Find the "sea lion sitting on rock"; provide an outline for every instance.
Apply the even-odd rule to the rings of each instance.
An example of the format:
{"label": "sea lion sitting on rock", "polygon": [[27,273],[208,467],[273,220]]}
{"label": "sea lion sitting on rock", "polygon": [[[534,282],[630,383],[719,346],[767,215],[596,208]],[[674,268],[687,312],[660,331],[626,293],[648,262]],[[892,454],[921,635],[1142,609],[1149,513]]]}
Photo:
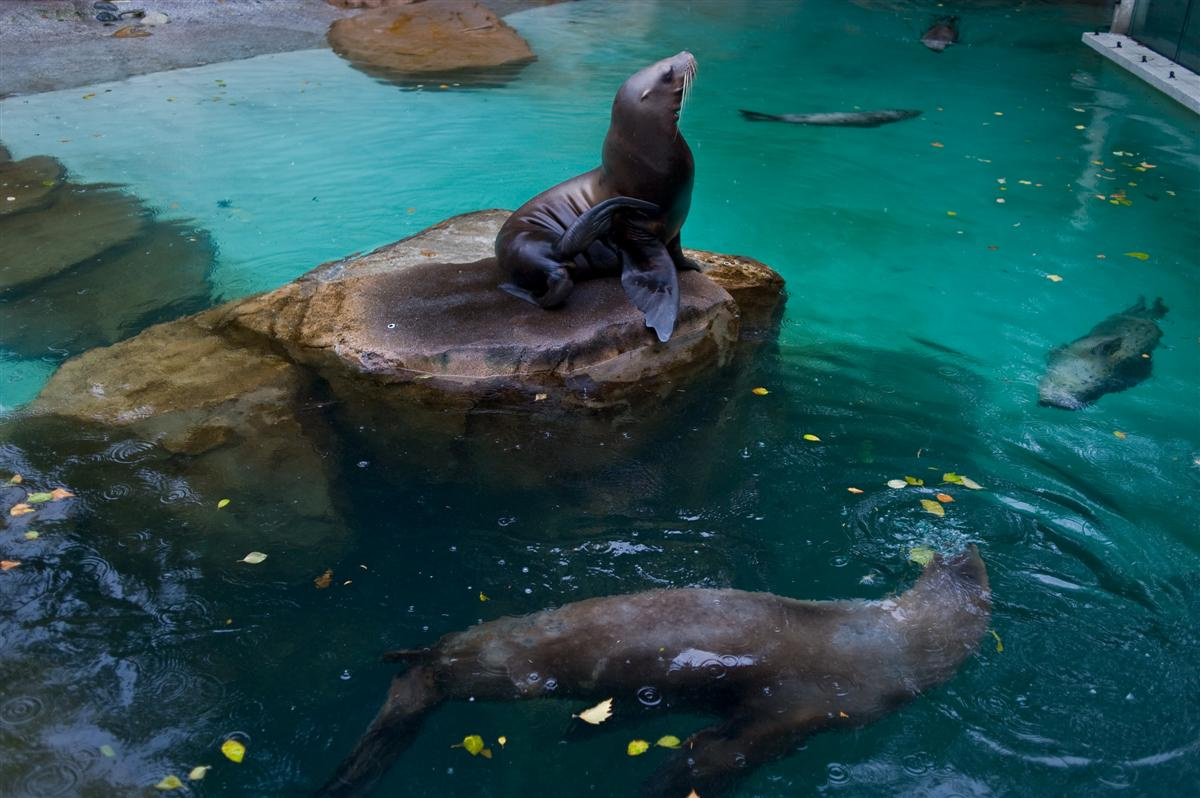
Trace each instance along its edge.
{"label": "sea lion sitting on rock", "polygon": [[662,342],[671,338],[679,308],[677,269],[698,269],[682,252],[679,233],[690,207],[694,168],[693,157],[676,124],[696,69],[695,57],[685,51],[644,68],[625,81],[617,93],[599,167],[550,188],[525,203],[504,223],[495,240],[498,265],[509,281],[500,287],[517,297],[549,309],[564,303],[576,280],[619,274],[624,290]]}
{"label": "sea lion sitting on rock", "polygon": [[391,652],[384,660],[410,662],[410,669],[394,678],[384,704],[352,752],[318,794],[343,798],[365,793],[414,739],[426,715],[446,699],[501,700],[546,697],[632,701],[644,690],[653,689],[662,706],[714,713],[722,722],[693,734],[647,784],[644,793],[659,798],[683,798],[693,791],[705,798],[717,798],[753,767],[788,753],[809,735],[824,729],[860,727],[901,706],[919,693],[947,681],[975,650],[989,623],[991,601],[986,569],[974,546],[950,559],[935,556],[912,588],[897,597],[882,600],[802,601],[765,593],[712,589],[662,590],[586,600],[521,617],[502,618],[442,637],[432,648]]}

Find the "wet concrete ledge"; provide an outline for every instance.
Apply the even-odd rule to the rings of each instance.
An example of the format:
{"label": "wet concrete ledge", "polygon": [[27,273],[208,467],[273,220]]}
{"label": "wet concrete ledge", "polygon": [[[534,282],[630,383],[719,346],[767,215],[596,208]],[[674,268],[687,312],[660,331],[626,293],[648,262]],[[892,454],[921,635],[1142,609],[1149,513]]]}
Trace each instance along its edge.
{"label": "wet concrete ledge", "polygon": [[1126,36],[1112,33],[1084,33],[1083,42],[1091,48],[1182,104],[1195,113],[1200,114],[1200,76],[1181,65]]}

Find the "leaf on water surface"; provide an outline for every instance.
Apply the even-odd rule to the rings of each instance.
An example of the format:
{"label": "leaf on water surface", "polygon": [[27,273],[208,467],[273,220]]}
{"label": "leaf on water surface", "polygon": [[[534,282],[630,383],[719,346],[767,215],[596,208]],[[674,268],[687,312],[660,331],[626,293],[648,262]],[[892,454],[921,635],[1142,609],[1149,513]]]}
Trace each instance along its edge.
{"label": "leaf on water surface", "polygon": [[0,571],[7,571],[12,569],[21,565],[21,561],[11,560],[0,560]]}
{"label": "leaf on water surface", "polygon": [[49,492],[37,492],[35,493],[31,493],[26,497],[28,504],[36,504],[48,502],[52,499],[52,494]]}
{"label": "leaf on water surface", "polygon": [[1054,274],[1047,274],[1045,278],[1053,282],[1060,282],[1064,279],[1060,275]]}
{"label": "leaf on water surface", "polygon": [[76,495],[63,488],[59,487],[50,492],[51,500],[58,501],[70,498],[74,498]]}
{"label": "leaf on water surface", "polygon": [[934,497],[940,502],[945,503],[949,503],[954,502],[953,497],[948,494],[943,493],[939,493]]}
{"label": "leaf on water surface", "polygon": [[259,564],[267,559],[267,555],[264,553],[256,551],[251,551],[243,558],[236,562],[243,562],[249,564]]}
{"label": "leaf on water surface", "polygon": [[491,600],[482,590],[479,594],[479,602],[485,602]]}
{"label": "leaf on water surface", "polygon": [[[471,756],[476,756],[485,750],[483,738],[479,735],[467,735],[460,743],[452,744],[451,748],[464,748]],[[490,751],[488,756],[490,759]]]}
{"label": "leaf on water surface", "polygon": [[316,589],[324,589],[330,587],[332,579],[332,569],[327,569],[324,573],[313,580]]}
{"label": "leaf on water surface", "polygon": [[970,489],[975,490],[982,490],[983,486],[972,480],[969,477],[963,476],[961,478],[961,484]]}
{"label": "leaf on water surface", "polygon": [[945,509],[940,502],[928,499],[922,499],[921,504],[925,511],[940,517],[945,515]]}
{"label": "leaf on water surface", "polygon": [[909,560],[918,564],[923,567],[929,564],[934,559],[934,552],[932,548],[925,546],[920,546],[910,549],[909,556]]}
{"label": "leaf on water surface", "polygon": [[636,739],[630,741],[627,746],[627,754],[630,756],[637,756],[646,752],[650,746],[646,740]]}
{"label": "leaf on water surface", "polygon": [[853,494],[861,494],[865,491],[856,487],[851,486],[847,488],[847,491]]}
{"label": "leaf on water surface", "polygon": [[506,736],[499,736],[497,740],[498,744],[503,748],[506,744],[507,740]]}
{"label": "leaf on water surface", "polygon": [[953,472],[947,472],[943,474],[943,481],[948,483],[957,484],[962,484],[963,482],[962,478],[957,474]]}
{"label": "leaf on water surface", "polygon": [[112,758],[116,757],[115,751],[110,745],[106,744],[99,747],[99,750],[103,757]]}
{"label": "leaf on water surface", "polygon": [[769,394],[769,390],[762,386],[753,388],[751,392],[756,395],[764,396]]}
{"label": "leaf on water surface", "polygon": [[479,753],[486,759],[491,759],[493,754],[491,748],[483,748]]}
{"label": "leaf on water surface", "polygon": [[612,716],[612,709],[613,699],[609,698],[600,702],[596,705],[574,716],[579,718],[587,723],[594,725],[601,723],[608,719]]}
{"label": "leaf on water surface", "polygon": [[940,142],[935,141],[933,142],[929,145],[935,148],[943,148],[944,146],[945,145]]}
{"label": "leaf on water surface", "polygon": [[906,475],[904,478],[905,482],[909,485],[918,486],[923,486],[925,482],[921,479]]}
{"label": "leaf on water surface", "polygon": [[1124,255],[1140,260],[1145,260],[1149,259],[1150,255],[1144,252],[1128,252]]}
{"label": "leaf on water surface", "polygon": [[38,539],[40,537],[40,533],[34,530],[30,530],[25,532],[23,536],[25,540],[29,540],[30,541]]}
{"label": "leaf on water surface", "polygon": [[898,479],[891,479],[886,483],[889,488],[896,489],[901,489],[907,487],[908,483],[904,480]]}
{"label": "leaf on water surface", "polygon": [[533,401],[545,401],[548,397],[548,393],[536,393]]}
{"label": "leaf on water surface", "polygon": [[230,760],[236,763],[242,763],[246,750],[244,744],[237,740],[231,738],[223,742],[220,749],[223,755]]}
{"label": "leaf on water surface", "polygon": [[96,96],[94,92],[90,93],[89,93],[82,96],[82,99],[86,100],[94,98]]}
{"label": "leaf on water surface", "polygon": [[1127,438],[1127,434],[1124,432],[1119,430],[1114,430],[1113,435],[1120,440],[1124,440]]}
{"label": "leaf on water surface", "polygon": [[15,485],[20,484],[24,481],[22,475],[18,474],[14,474],[8,479],[8,484]]}
{"label": "leaf on water surface", "polygon": [[693,789],[685,798],[700,798],[700,797],[697,792]]}
{"label": "leaf on water surface", "polygon": [[992,635],[996,641],[996,651],[999,653],[1003,652],[1004,648],[1001,638],[997,632],[993,630],[989,630]]}
{"label": "leaf on water surface", "polygon": [[174,790],[183,787],[183,782],[176,776],[172,774],[165,777],[159,782],[153,786],[157,789],[164,791]]}
{"label": "leaf on water surface", "polygon": [[820,439],[817,435],[809,433],[802,436],[804,440],[812,442],[820,442]]}
{"label": "leaf on water surface", "polygon": [[671,749],[678,749],[681,745],[681,740],[677,737],[673,735],[664,735],[655,742],[655,745],[661,747]]}
{"label": "leaf on water surface", "polygon": [[211,766],[195,766],[188,774],[188,779],[191,781],[196,781],[201,780],[206,776],[207,771],[211,769]]}
{"label": "leaf on water surface", "polygon": [[223,498],[218,501],[217,505],[217,509],[222,509],[230,504],[231,500],[227,498]]}

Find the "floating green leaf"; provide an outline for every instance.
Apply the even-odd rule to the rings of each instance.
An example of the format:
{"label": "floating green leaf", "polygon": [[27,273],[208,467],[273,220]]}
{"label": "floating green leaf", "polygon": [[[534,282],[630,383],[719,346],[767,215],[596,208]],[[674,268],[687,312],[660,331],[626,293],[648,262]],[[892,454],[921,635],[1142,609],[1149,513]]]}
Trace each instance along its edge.
{"label": "floating green leaf", "polygon": [[935,554],[932,548],[925,546],[919,546],[911,549],[909,553],[909,560],[914,562],[924,567],[933,561]]}
{"label": "floating green leaf", "polygon": [[174,790],[183,787],[183,783],[176,775],[168,775],[161,780],[161,781],[154,785],[156,789],[164,791]]}
{"label": "floating green leaf", "polygon": [[945,515],[945,510],[942,504],[937,501],[929,499],[922,499],[921,504],[925,511],[940,517]]}
{"label": "floating green leaf", "polygon": [[35,493],[31,493],[26,497],[26,501],[30,504],[36,504],[48,502],[53,498],[51,492],[37,492]]}
{"label": "floating green leaf", "polygon": [[637,756],[646,752],[650,746],[648,742],[644,740],[636,739],[629,742],[627,746],[627,754],[630,756]]}
{"label": "floating green leaf", "polygon": [[242,763],[246,750],[244,744],[237,740],[231,738],[223,742],[220,750],[227,758],[236,763]]}
{"label": "floating green leaf", "polygon": [[264,553],[256,551],[250,551],[245,557],[237,562],[243,562],[249,564],[259,564],[267,559],[267,555]]}
{"label": "floating green leaf", "polygon": [[195,781],[201,780],[206,776],[207,771],[211,769],[211,766],[196,766],[188,774],[188,780]]}
{"label": "floating green leaf", "polygon": [[218,501],[217,506],[218,509],[222,509],[230,504],[231,500],[227,498],[223,498]]}
{"label": "floating green leaf", "polygon": [[657,740],[655,744],[657,746],[670,749],[678,749],[681,745],[681,740],[677,737],[673,735],[664,735]]}
{"label": "floating green leaf", "polygon": [[99,750],[102,755],[108,758],[114,758],[116,754],[113,748],[110,745],[106,744],[101,746],[100,746]]}

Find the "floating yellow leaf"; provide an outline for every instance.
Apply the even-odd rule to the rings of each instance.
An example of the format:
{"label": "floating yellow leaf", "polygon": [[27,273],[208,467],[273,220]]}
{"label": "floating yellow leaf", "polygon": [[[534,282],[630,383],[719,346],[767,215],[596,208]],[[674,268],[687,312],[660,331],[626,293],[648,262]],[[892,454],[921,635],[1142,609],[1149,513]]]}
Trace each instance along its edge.
{"label": "floating yellow leaf", "polygon": [[28,504],[35,504],[44,503],[50,501],[52,497],[51,492],[34,492],[36,493],[31,493],[26,497]]}
{"label": "floating yellow leaf", "polygon": [[187,778],[191,781],[196,781],[201,780],[206,776],[207,771],[211,769],[211,766],[197,766],[190,771]]}
{"label": "floating yellow leaf", "polygon": [[650,746],[648,742],[644,740],[636,739],[629,742],[627,746],[627,754],[630,756],[637,756],[646,752]]}
{"label": "floating yellow leaf", "polygon": [[673,735],[664,735],[655,742],[655,745],[661,747],[671,749],[678,749],[681,745],[681,740],[677,737]]}
{"label": "floating yellow leaf", "polygon": [[1003,652],[1004,648],[1001,638],[997,632],[993,630],[989,630],[991,634],[992,634],[996,641],[996,651],[999,653]]}
{"label": "floating yellow leaf", "polygon": [[158,790],[167,791],[177,789],[183,787],[182,781],[175,775],[169,775],[153,786]]}
{"label": "floating yellow leaf", "polygon": [[957,216],[957,212],[955,211],[948,211],[945,213],[949,216]]}
{"label": "floating yellow leaf", "polygon": [[851,717],[848,714],[841,710],[839,710],[838,715],[842,718],[847,718]]}
{"label": "floating yellow leaf", "polygon": [[945,516],[945,509],[939,502],[928,499],[922,499],[921,502],[922,507],[928,512],[936,516]]}
{"label": "floating yellow leaf", "polygon": [[324,573],[313,580],[316,589],[325,589],[330,587],[332,579],[332,569],[327,569]]}
{"label": "floating yellow leaf", "polygon": [[82,99],[86,99],[85,100],[94,98],[96,96],[94,92],[90,93],[89,93],[82,96]]}
{"label": "floating yellow leaf", "polygon": [[548,397],[548,393],[536,393],[533,401],[545,401]]}
{"label": "floating yellow leaf", "polygon": [[575,716],[588,723],[594,725],[601,723],[608,719],[612,716],[612,707],[613,699],[609,698],[600,702],[596,705],[582,712]]}
{"label": "floating yellow leaf", "polygon": [[451,748],[463,748],[473,756],[479,755],[484,750],[484,741],[480,735],[468,735],[459,743],[453,744]]}
{"label": "floating yellow leaf", "polygon": [[932,562],[935,554],[932,548],[924,546],[919,546],[911,549],[909,553],[909,560],[914,562],[922,566],[925,566]]}
{"label": "floating yellow leaf", "polygon": [[1120,440],[1124,440],[1127,438],[1127,434],[1124,432],[1119,430],[1114,430],[1113,435]]}
{"label": "floating yellow leaf", "polygon": [[961,484],[970,489],[975,490],[982,490],[984,487],[969,478],[965,476],[961,476]]}
{"label": "floating yellow leaf", "polygon": [[223,498],[218,501],[217,505],[217,509],[222,509],[230,504],[231,499]]}
{"label": "floating yellow leaf", "polygon": [[1126,252],[1125,255],[1136,259],[1143,260],[1143,261],[1149,259],[1149,254],[1144,252]]}
{"label": "floating yellow leaf", "polygon": [[1060,282],[1064,279],[1060,275],[1056,274],[1047,274],[1046,277],[1049,280],[1053,282]]}
{"label": "floating yellow leaf", "polygon": [[486,595],[486,594],[481,591],[479,594],[479,601],[481,602],[485,602],[491,599]]}
{"label": "floating yellow leaf", "polygon": [[948,494],[942,493],[938,493],[935,497],[939,502],[946,503],[950,503],[954,501],[953,497]]}
{"label": "floating yellow leaf", "polygon": [[11,560],[0,560],[0,571],[7,571],[19,566],[21,563],[21,561]]}
{"label": "floating yellow leaf", "polygon": [[1074,128],[1078,130],[1082,130],[1086,129],[1084,125],[1075,125]]}
{"label": "floating yellow leaf", "polygon": [[820,442],[820,439],[817,435],[809,433],[802,436],[804,440],[812,442]]}
{"label": "floating yellow leaf", "polygon": [[25,532],[23,536],[25,540],[35,540],[40,537],[40,533],[34,530],[30,530]]}
{"label": "floating yellow leaf", "polygon": [[943,481],[948,483],[957,484],[962,484],[963,480],[959,475],[953,472],[948,472],[943,474]]}
{"label": "floating yellow leaf", "polygon": [[109,745],[106,744],[99,747],[99,750],[102,755],[106,757],[111,758],[115,757],[115,750]]}
{"label": "floating yellow leaf", "polygon": [[931,146],[935,148],[943,148],[944,146],[945,145],[940,142],[935,141],[930,143],[930,147]]}
{"label": "floating yellow leaf", "polygon": [[769,390],[762,386],[753,388],[751,392],[756,395],[764,396],[769,394]]}
{"label": "floating yellow leaf", "polygon": [[236,763],[242,763],[246,750],[244,744],[237,740],[231,738],[222,743],[220,750],[227,758]]}
{"label": "floating yellow leaf", "polygon": [[502,747],[506,746],[507,740],[506,736],[500,736],[497,740],[498,744]]}
{"label": "floating yellow leaf", "polygon": [[861,494],[865,491],[856,487],[848,487],[847,489],[849,493],[856,494]]}
{"label": "floating yellow leaf", "polygon": [[245,557],[237,562],[243,562],[249,564],[257,564],[261,563],[267,559],[267,554],[257,551],[253,551],[248,553]]}
{"label": "floating yellow leaf", "polygon": [[904,478],[905,482],[909,485],[918,486],[923,486],[925,482],[921,479],[906,475]]}
{"label": "floating yellow leaf", "polygon": [[907,487],[908,483],[904,480],[898,479],[892,479],[886,483],[889,488],[897,489],[901,489]]}
{"label": "floating yellow leaf", "polygon": [[23,483],[23,477],[19,474],[14,474],[7,482],[14,485]]}
{"label": "floating yellow leaf", "polygon": [[491,759],[493,754],[491,748],[483,748],[479,753],[486,759]]}

